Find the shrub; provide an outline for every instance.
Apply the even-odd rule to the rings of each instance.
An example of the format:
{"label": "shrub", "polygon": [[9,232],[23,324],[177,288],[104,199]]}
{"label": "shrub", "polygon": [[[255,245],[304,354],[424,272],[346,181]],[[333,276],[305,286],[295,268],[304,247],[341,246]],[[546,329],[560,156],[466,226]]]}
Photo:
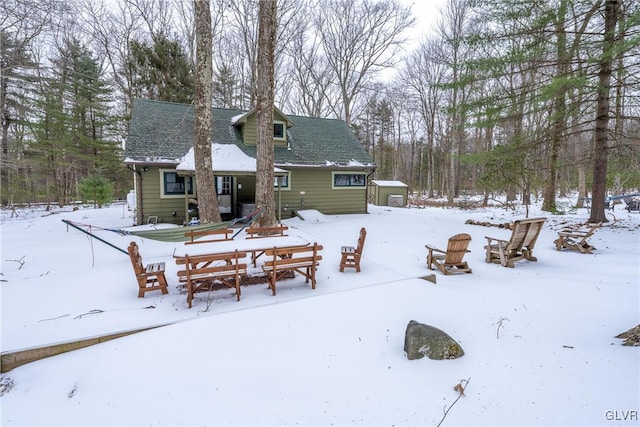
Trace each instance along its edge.
{"label": "shrub", "polygon": [[113,200],[114,189],[112,184],[104,178],[99,176],[92,176],[82,179],[78,186],[78,190],[82,198],[83,202],[92,202],[99,208]]}

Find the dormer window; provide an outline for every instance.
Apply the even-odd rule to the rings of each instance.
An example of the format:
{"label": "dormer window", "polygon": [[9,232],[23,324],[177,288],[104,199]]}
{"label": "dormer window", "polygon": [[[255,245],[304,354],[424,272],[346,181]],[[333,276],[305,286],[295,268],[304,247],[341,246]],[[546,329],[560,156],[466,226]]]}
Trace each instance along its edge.
{"label": "dormer window", "polygon": [[277,140],[286,140],[286,126],[284,122],[278,122],[274,121],[273,127],[274,139]]}
{"label": "dormer window", "polygon": [[[257,117],[256,110],[254,109],[240,115],[234,116],[231,120],[231,125],[241,130],[243,141],[247,146],[255,146],[257,143]],[[273,122],[273,142],[275,147],[287,147],[288,129],[294,126],[294,123],[278,109],[274,107]]]}

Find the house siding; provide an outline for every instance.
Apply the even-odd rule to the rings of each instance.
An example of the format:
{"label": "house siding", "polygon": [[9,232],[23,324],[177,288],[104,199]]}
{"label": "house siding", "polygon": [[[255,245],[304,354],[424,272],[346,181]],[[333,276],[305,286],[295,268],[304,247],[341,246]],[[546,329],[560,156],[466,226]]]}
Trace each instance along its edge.
{"label": "house siding", "polygon": [[[310,209],[316,209],[325,214],[333,215],[362,213],[366,211],[367,187],[332,189],[332,170],[326,169],[305,169],[291,169],[290,182],[290,189],[274,190],[275,206],[280,208],[280,218],[285,219],[293,217],[295,210]],[[185,215],[185,201],[183,197],[169,198],[157,197],[162,193],[161,182],[161,171],[168,168],[150,167],[148,171],[141,174],[140,187],[142,191],[142,211],[139,215],[138,220],[140,224],[146,224],[151,216],[157,216],[157,221],[166,223],[183,224],[188,221]],[[235,182],[237,187],[239,183],[241,188],[237,190],[237,203],[234,207],[233,217],[240,217],[242,203],[254,203],[255,184],[255,176],[237,176]]]}
{"label": "house siding", "polygon": [[[243,140],[244,144],[251,146],[256,146],[257,142],[257,114],[251,114],[247,116],[246,121],[242,126],[242,132]],[[287,123],[286,122],[286,118],[274,111],[273,120]],[[274,140],[274,146],[287,146],[286,137],[285,140]],[[286,128],[285,130],[285,136],[286,134]]]}
{"label": "house siding", "polygon": [[256,146],[257,141],[257,126],[256,115],[254,114],[247,117],[247,121],[242,127],[243,140],[246,145]]}
{"label": "house siding", "polygon": [[[327,169],[303,169],[297,170],[293,169],[291,173],[291,189],[281,192],[282,215],[283,219],[293,216],[293,210],[316,209],[325,214],[349,214],[366,212],[366,187],[332,189],[332,171]],[[278,193],[275,194],[277,204]],[[302,190],[305,194],[299,194]]]}
{"label": "house siding", "polygon": [[[142,224],[146,224],[151,216],[157,216],[157,221],[165,223],[183,224],[186,220],[185,213],[185,197],[165,198],[160,197],[162,191],[161,187],[161,168],[155,167],[149,167],[149,170],[141,173],[142,205]],[[165,166],[163,169],[169,169]]]}

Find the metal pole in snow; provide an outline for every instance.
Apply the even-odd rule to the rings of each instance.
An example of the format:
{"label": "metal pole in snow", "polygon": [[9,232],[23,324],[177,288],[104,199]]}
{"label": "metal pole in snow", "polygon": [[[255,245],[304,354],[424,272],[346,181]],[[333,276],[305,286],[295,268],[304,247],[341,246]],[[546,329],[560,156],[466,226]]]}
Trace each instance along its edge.
{"label": "metal pole in snow", "polygon": [[71,226],[76,229],[112,247],[125,254],[125,255],[129,255],[128,252],[127,252],[122,249],[117,247],[110,243],[79,227],[67,220],[63,219],[62,222],[63,222],[69,226]]}

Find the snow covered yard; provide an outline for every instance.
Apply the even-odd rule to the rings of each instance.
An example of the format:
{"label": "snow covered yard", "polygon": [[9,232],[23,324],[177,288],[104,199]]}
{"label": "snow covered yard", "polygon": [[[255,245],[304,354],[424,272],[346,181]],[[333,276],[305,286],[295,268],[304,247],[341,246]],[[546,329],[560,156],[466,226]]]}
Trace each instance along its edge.
{"label": "snow covered yard", "polygon": [[[187,309],[186,296],[178,291],[173,251],[179,243],[160,242],[103,230],[129,227],[132,221],[122,205],[103,209],[62,210],[48,215],[41,211],[2,212],[1,348],[3,352],[165,323],[174,324],[28,364],[2,375],[1,425],[16,425],[437,425],[460,394],[452,388],[462,380],[470,379],[464,395],[447,414],[441,425],[637,425],[640,406],[640,348],[623,346],[614,336],[640,323],[640,215],[619,210],[589,241],[598,249],[591,255],[555,250],[553,243],[563,225],[582,223],[589,217],[586,209],[553,217],[534,208],[529,216],[548,217],[534,252],[539,262],[520,261],[513,270],[484,262],[485,236],[508,238],[509,230],[465,224],[467,220],[501,223],[524,217],[524,210],[435,208],[413,209],[371,206],[367,215],[326,216],[311,212],[285,221],[291,233],[324,246],[316,291],[299,278],[279,283],[277,296],[272,296],[266,285],[246,286],[238,303],[230,289],[197,295],[192,309]],[[407,360],[403,353],[405,327],[410,320],[433,325],[451,334],[461,345],[466,354],[457,360]],[[166,261],[170,293],[152,292],[140,299],[128,256],[62,223],[62,219],[93,225],[95,235],[124,250],[132,239],[138,243],[144,262]],[[473,237],[466,259],[474,273],[450,276],[427,270],[425,243],[445,248],[448,237],[461,231]],[[360,226],[368,230],[361,273],[338,271],[341,245],[355,244]],[[437,285],[422,278],[435,273]]]}

